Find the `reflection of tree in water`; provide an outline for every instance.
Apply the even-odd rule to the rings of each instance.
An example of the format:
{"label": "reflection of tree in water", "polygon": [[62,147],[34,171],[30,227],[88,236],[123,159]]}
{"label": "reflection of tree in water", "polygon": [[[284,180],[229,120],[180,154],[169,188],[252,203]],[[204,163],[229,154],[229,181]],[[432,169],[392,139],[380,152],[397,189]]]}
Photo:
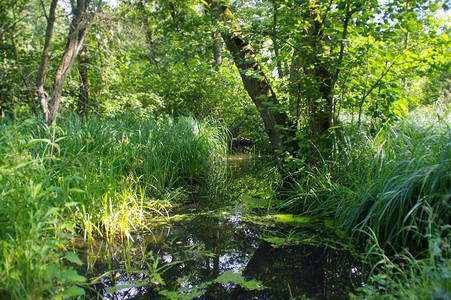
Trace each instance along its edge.
{"label": "reflection of tree in water", "polygon": [[[246,228],[231,221],[226,219],[207,216],[201,216],[191,221],[185,223],[184,226],[177,228],[176,239],[167,244],[158,250],[158,254],[161,258],[169,253],[174,261],[182,261],[184,262],[170,269],[162,275],[168,284],[166,287],[170,290],[177,290],[180,286],[180,282],[183,281],[182,285],[187,287],[198,285],[205,282],[213,280],[226,271],[231,270],[236,273],[244,269],[259,241],[260,231],[253,228]],[[207,288],[206,295],[215,295],[224,299],[228,299],[229,295],[227,289],[234,288],[233,284],[225,288],[212,285]]]}
{"label": "reflection of tree in water", "polygon": [[258,248],[247,265],[243,274],[250,277],[262,280],[265,286],[270,289],[252,293],[252,296],[267,299],[286,299],[290,297],[290,290],[293,296],[298,296],[303,295],[317,299],[348,299],[351,291],[361,283],[361,275],[358,274],[355,265],[355,258],[349,253],[344,252],[325,247],[319,247],[308,245],[284,246],[275,249],[270,243],[263,241]]}
{"label": "reflection of tree in water", "polygon": [[[215,279],[226,271],[241,272],[248,278],[261,280],[266,288],[261,291],[248,292],[232,283],[210,285],[200,298],[205,299],[251,299],[255,297],[259,299],[290,299],[290,293],[294,296],[306,295],[315,299],[348,299],[348,293],[361,283],[354,259],[348,251],[335,250],[331,247],[308,245],[304,244],[275,248],[269,243],[261,240],[263,226],[242,223],[239,218],[221,218],[205,215],[201,215],[189,221],[182,221],[175,226],[163,229],[150,240],[154,242],[148,244],[144,251],[159,259],[160,266],[180,261],[160,274],[166,285],[147,284],[141,287],[115,293],[109,298],[134,299],[163,299],[157,292],[159,288],[175,291],[191,288]],[[129,280],[122,271],[121,277],[108,279],[93,288],[106,296],[105,288]],[[149,276],[143,273],[137,273],[131,275],[136,283],[148,280]],[[145,265],[137,259],[128,263],[129,267],[145,270]],[[312,236],[318,229],[299,228],[299,235]],[[108,268],[121,268],[120,260],[115,260],[116,265]],[[280,227],[274,234],[280,234]]]}
{"label": "reflection of tree in water", "polygon": [[[245,227],[241,224],[222,219],[206,216],[202,216],[179,227],[176,242],[170,243],[176,247],[160,249],[160,255],[171,253],[173,259],[183,261],[182,264],[171,269],[163,275],[168,283],[175,278],[184,279],[183,286],[187,287],[199,285],[204,282],[213,280],[227,270],[242,271],[244,275],[250,279],[254,278],[263,281],[267,289],[255,292],[248,292],[236,286],[232,283],[228,285],[210,285],[202,298],[207,299],[248,299],[255,297],[262,299],[286,299],[290,297],[290,293],[295,296],[304,295],[317,299],[347,299],[349,292],[353,291],[355,287],[360,286],[361,280],[354,256],[348,251],[335,250],[330,247],[305,245],[287,246],[276,248],[272,247],[270,243],[260,240],[261,229]],[[174,281],[167,288],[171,290],[177,290],[180,286],[180,281]],[[306,234],[311,234],[306,228]]]}
{"label": "reflection of tree in water", "polygon": [[[249,279],[260,279],[267,288],[261,291],[248,292],[231,282],[227,284],[210,284],[200,298],[207,299],[290,299],[290,293],[294,296],[306,295],[315,299],[347,299],[350,291],[360,284],[353,257],[349,252],[334,250],[318,237],[318,228],[300,228],[295,235],[318,241],[313,246],[301,243],[295,246],[272,247],[269,243],[261,240],[263,231],[269,232],[266,226],[247,223],[243,223],[241,216],[243,207],[239,207],[233,216],[226,218],[204,214],[155,229],[152,235],[135,236],[135,241],[120,251],[112,253],[102,261],[97,261],[89,276],[99,276],[106,270],[117,270],[92,287],[93,291],[87,292],[87,298],[95,298],[97,292],[111,299],[167,299],[158,294],[159,289],[174,291],[186,290],[213,280],[229,270],[235,273],[241,272]],[[235,201],[243,194],[247,195],[246,199],[259,198],[273,188],[269,181],[277,181],[272,165],[252,160],[245,163],[231,163],[231,178],[223,188],[215,191],[217,200],[212,199],[211,194],[198,202],[209,201],[220,206]],[[158,268],[174,264],[160,273],[164,283],[156,284],[151,274],[152,264],[158,259]],[[135,284],[144,283],[143,286],[120,290],[108,295],[106,291],[107,287],[125,284]],[[275,235],[290,236],[291,229],[279,224],[276,230],[272,231]],[[130,249],[143,249],[135,255],[130,254]],[[330,232],[324,236],[335,239]],[[134,270],[128,274],[125,269]]]}

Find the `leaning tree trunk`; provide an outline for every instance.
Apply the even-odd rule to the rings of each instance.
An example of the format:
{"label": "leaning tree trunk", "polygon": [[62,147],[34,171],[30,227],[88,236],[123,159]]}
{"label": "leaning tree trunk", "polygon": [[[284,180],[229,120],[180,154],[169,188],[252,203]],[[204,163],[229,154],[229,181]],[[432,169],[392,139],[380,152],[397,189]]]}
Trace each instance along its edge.
{"label": "leaning tree trunk", "polygon": [[77,4],[73,11],[73,18],[71,23],[69,35],[64,54],[56,71],[53,89],[49,103],[49,115],[47,121],[53,120],[58,110],[61,99],[62,90],[65,79],[69,73],[81,48],[83,45],[86,33],[89,28],[89,24],[87,24],[87,19],[90,0],[77,0]]}
{"label": "leaning tree trunk", "polygon": [[77,0],[75,5],[72,9],[73,14],[69,32],[68,40],[62,57],[55,74],[54,82],[52,92],[48,101],[44,89],[44,76],[49,57],[49,47],[52,36],[55,19],[55,13],[57,0],[52,0],[49,16],[47,18],[47,26],[44,49],[38,74],[36,83],[38,99],[40,103],[43,114],[43,118],[47,123],[53,120],[58,110],[61,99],[62,90],[65,79],[69,73],[84,42],[86,33],[90,26],[87,19],[89,7],[91,0]]}
{"label": "leaning tree trunk", "polygon": [[[287,121],[287,115],[283,112],[279,111],[280,105],[274,93],[266,76],[257,61],[255,55],[248,42],[239,37],[240,29],[238,23],[233,23],[231,30],[233,32],[222,32],[221,34],[227,48],[232,55],[235,64],[239,71],[244,87],[256,106],[267,130],[270,141],[276,157],[280,157],[284,147],[283,130]],[[220,1],[206,0],[214,18],[229,21],[233,20],[233,15],[228,7],[224,5],[224,1]]]}

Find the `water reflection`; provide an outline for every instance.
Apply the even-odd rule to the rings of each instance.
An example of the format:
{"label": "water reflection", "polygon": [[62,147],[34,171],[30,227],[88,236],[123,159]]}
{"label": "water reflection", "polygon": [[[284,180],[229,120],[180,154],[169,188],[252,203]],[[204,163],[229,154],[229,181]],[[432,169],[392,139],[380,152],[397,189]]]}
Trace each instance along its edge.
{"label": "water reflection", "polygon": [[[284,299],[308,297],[314,299],[348,299],[349,292],[360,286],[364,276],[361,264],[346,247],[341,247],[335,241],[340,239],[330,230],[322,230],[322,225],[318,224],[293,227],[280,224],[271,227],[268,223],[245,222],[251,218],[243,218],[243,214],[256,207],[256,200],[261,199],[272,192],[272,183],[278,179],[272,165],[263,160],[249,159],[248,155],[232,157],[230,174],[231,180],[224,189],[215,193],[220,207],[227,203],[242,203],[227,209],[228,215],[198,213],[205,203],[199,203],[188,212],[192,217],[153,228],[151,233],[142,233],[134,236],[134,240],[124,244],[110,245],[101,242],[87,251],[84,260],[88,262],[87,276],[91,278],[104,274],[87,294],[87,298],[116,299],[167,299],[162,293],[175,292],[175,299],[189,299],[194,296],[198,299]],[[241,274],[248,280],[259,279],[265,287],[261,290],[248,291],[235,282],[214,282],[215,279],[228,272]],[[211,196],[204,199],[206,203],[214,202]],[[266,211],[265,203],[260,211]]]}
{"label": "water reflection", "polygon": [[[261,239],[264,232],[275,230],[262,225],[243,223],[240,218],[235,216],[226,218],[204,215],[200,215],[188,221],[181,221],[175,226],[165,225],[158,229],[154,235],[142,235],[136,238],[137,242],[129,247],[136,249],[145,245],[144,252],[151,253],[153,259],[158,258],[159,266],[174,264],[161,273],[161,282],[155,281],[150,273],[146,274],[146,264],[141,257],[131,258],[126,264],[124,257],[120,260],[112,256],[109,269],[133,269],[137,271],[128,273],[119,271],[104,279],[93,288],[105,297],[112,299],[167,299],[158,294],[162,290],[177,291],[181,294],[193,292],[193,288],[207,282],[212,281],[220,275],[229,270],[235,273],[241,273],[248,279],[254,278],[262,281],[265,288],[259,291],[247,291],[232,282],[219,284],[213,284],[200,291],[199,299],[287,299],[291,297],[307,296],[314,299],[347,299],[349,293],[359,286],[362,279],[361,267],[349,250],[338,250],[333,247],[303,244],[283,246],[276,248],[271,244]],[[104,271],[105,264],[99,264],[92,272],[99,274]],[[107,287],[117,287],[118,291],[108,292]]]}

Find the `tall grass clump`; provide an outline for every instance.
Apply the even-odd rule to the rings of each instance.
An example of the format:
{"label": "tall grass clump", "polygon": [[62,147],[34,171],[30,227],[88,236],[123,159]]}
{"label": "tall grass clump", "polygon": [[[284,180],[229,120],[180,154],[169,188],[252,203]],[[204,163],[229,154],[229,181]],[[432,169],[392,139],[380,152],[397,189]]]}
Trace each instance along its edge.
{"label": "tall grass clump", "polygon": [[83,295],[85,291],[79,286],[84,284],[86,279],[78,274],[68,263],[81,264],[76,254],[70,251],[66,239],[72,237],[75,231],[72,225],[63,221],[65,212],[70,204],[58,196],[58,187],[51,183],[50,174],[47,169],[45,161],[35,158],[30,150],[32,137],[28,132],[34,129],[38,131],[42,129],[33,122],[25,122],[19,125],[0,124],[0,262],[0,299],[28,299],[59,298],[72,296]]}
{"label": "tall grass clump", "polygon": [[127,239],[131,238],[134,231],[145,229],[155,215],[166,215],[173,204],[183,200],[189,184],[221,174],[224,166],[217,162],[223,161],[227,149],[222,129],[206,121],[196,120],[190,117],[138,117],[128,114],[118,117],[103,118],[95,116],[82,120],[73,115],[64,116],[58,124],[49,125],[36,121],[12,121],[0,123],[0,193],[1,197],[0,214],[0,254],[2,258],[0,265],[0,298],[56,298],[83,294],[84,277],[78,275],[70,264],[81,264],[76,254],[70,251],[71,241],[78,236],[88,243],[97,237]]}
{"label": "tall grass clump", "polygon": [[54,158],[52,169],[59,174],[57,185],[64,189],[71,199],[80,204],[73,208],[71,216],[83,233],[85,239],[90,240],[93,235],[112,236],[116,234],[129,237],[131,232],[145,225],[149,217],[154,214],[164,215],[171,205],[186,198],[186,189],[188,185],[223,169],[217,165],[226,154],[225,139],[221,129],[207,122],[189,117],[172,118],[168,116],[154,117],[137,117],[131,114],[127,114],[120,116],[104,118],[96,116],[83,120],[69,114],[59,126],[62,136],[58,143],[58,157]]}
{"label": "tall grass clump", "polygon": [[[427,248],[427,241],[424,237],[437,227],[449,224],[451,210],[449,201],[451,196],[451,130],[446,120],[440,119],[434,124],[423,123],[418,116],[414,119],[408,119],[401,123],[381,131],[373,138],[368,140],[372,155],[363,163],[370,172],[368,177],[355,177],[362,182],[358,188],[358,192],[351,197],[345,194],[346,199],[342,199],[337,207],[336,214],[336,220],[340,227],[349,232],[371,228],[375,233],[380,244],[384,247],[408,247],[414,251],[421,251]],[[354,170],[355,166],[349,166]]]}
{"label": "tall grass clump", "polygon": [[[451,133],[449,116],[435,118],[435,121],[420,114],[413,114],[396,124],[383,128],[375,135],[356,132],[354,128],[344,128],[332,160],[324,160],[322,165],[312,167],[304,166],[300,173],[304,175],[294,185],[291,197],[283,204],[289,209],[296,209],[302,212],[323,217],[334,217],[339,228],[351,233],[358,233],[369,227],[375,232],[379,242],[383,247],[393,245],[419,250],[427,247],[427,241],[422,237],[432,230],[432,226],[442,226],[448,224],[450,219],[451,175]],[[428,216],[433,216],[434,224],[430,224]]]}
{"label": "tall grass clump", "polygon": [[294,189],[287,200],[281,207],[317,217],[333,217],[337,227],[357,238],[366,248],[366,257],[373,266],[373,274],[369,284],[362,290],[368,298],[377,298],[386,295],[412,299],[437,298],[448,299],[451,294],[450,279],[451,263],[450,239],[451,193],[451,132],[449,111],[442,114],[429,112],[423,113],[416,112],[393,124],[387,125],[375,134],[367,134],[352,127],[344,127],[337,137],[335,151],[329,160],[324,159],[321,165],[313,167],[305,165],[299,173],[305,175],[293,184]]}

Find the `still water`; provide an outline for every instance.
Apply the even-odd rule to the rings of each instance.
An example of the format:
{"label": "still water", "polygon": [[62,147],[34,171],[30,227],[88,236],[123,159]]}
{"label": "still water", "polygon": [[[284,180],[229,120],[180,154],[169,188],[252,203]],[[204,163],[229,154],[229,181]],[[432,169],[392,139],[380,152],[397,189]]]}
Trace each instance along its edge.
{"label": "still water", "polygon": [[[129,243],[114,245],[100,243],[87,252],[84,258],[88,263],[89,271],[86,275],[92,278],[99,278],[87,297],[109,299],[305,299],[348,299],[350,293],[363,284],[365,273],[361,263],[350,245],[322,222],[313,223],[303,222],[281,222],[270,216],[254,215],[245,204],[236,201],[229,203],[228,207],[207,212],[203,211],[199,205],[179,210],[171,221],[155,226],[149,231],[138,234]],[[236,177],[256,176],[257,172],[249,171],[250,163],[245,158],[232,163]],[[238,197],[244,195],[242,191],[234,195]],[[250,179],[243,178],[248,183]]]}

